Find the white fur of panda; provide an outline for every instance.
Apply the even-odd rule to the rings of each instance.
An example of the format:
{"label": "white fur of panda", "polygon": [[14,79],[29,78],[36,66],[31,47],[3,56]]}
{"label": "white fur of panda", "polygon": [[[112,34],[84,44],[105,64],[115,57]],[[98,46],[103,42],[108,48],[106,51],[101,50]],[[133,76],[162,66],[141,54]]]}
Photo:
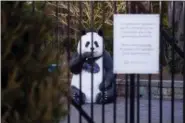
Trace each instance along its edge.
{"label": "white fur of panda", "polygon": [[[91,103],[91,98],[92,78],[93,75],[93,103],[95,102],[97,94],[100,92],[99,87],[100,84],[103,80],[103,58],[99,56],[102,56],[104,48],[103,47],[103,37],[98,34],[99,33],[93,32],[89,32],[87,33],[81,37],[80,41],[78,42],[77,51],[80,55],[80,48],[81,50],[81,54],[85,53],[86,52],[91,52],[92,44],[94,49],[93,56],[96,57],[100,57],[96,62],[98,65],[100,69],[98,73],[93,73],[93,74],[84,70],[82,70],[81,75],[81,91],[85,94],[86,98],[86,103]],[[71,84],[72,85],[79,89],[80,89],[80,74],[73,74]],[[81,49],[80,47],[81,44]],[[93,41],[91,40],[93,39]],[[92,37],[93,35],[93,38]]]}

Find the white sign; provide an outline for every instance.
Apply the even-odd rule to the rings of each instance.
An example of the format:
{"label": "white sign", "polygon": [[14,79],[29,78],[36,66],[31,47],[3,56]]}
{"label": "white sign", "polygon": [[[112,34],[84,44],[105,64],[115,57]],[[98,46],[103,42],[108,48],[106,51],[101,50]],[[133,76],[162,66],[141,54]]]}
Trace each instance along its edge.
{"label": "white sign", "polygon": [[114,45],[113,50],[114,56],[113,54],[114,62],[114,73],[139,74],[155,74],[159,73],[159,40],[160,36],[159,32],[160,28],[160,18],[159,14],[115,14],[114,17]]}

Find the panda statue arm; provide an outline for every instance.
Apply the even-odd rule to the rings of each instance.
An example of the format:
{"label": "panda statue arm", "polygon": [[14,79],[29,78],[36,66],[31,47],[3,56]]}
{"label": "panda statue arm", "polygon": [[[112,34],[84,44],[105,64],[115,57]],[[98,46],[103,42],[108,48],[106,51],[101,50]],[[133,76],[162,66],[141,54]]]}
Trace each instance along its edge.
{"label": "panda statue arm", "polygon": [[86,58],[92,55],[90,54],[92,53],[85,53],[80,56],[78,53],[75,53],[72,57],[70,61],[69,66],[70,69],[73,74],[79,74],[81,71]]}
{"label": "panda statue arm", "polygon": [[109,51],[105,51],[104,54],[103,59],[104,57],[103,62],[103,66],[105,70],[104,79],[103,78],[104,82],[101,83],[99,87],[99,88],[101,91],[107,89],[112,86],[112,82],[114,82],[113,79],[114,79],[113,68],[113,61],[111,55],[107,52]]}

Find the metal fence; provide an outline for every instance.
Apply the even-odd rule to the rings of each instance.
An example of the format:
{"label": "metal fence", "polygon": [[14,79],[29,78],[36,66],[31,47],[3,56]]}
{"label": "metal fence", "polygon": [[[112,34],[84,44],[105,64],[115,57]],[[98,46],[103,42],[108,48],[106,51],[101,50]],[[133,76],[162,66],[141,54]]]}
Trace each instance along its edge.
{"label": "metal fence", "polygon": [[[171,116],[169,116],[169,120],[168,121],[172,123],[178,123],[176,122],[180,121],[183,123],[185,122],[184,116],[185,114],[185,97],[185,83],[185,75],[184,73],[182,74],[183,78],[183,111],[181,112],[182,118],[177,121],[175,121],[175,111],[176,113],[175,106],[175,89],[174,85],[175,79],[174,67],[173,67],[175,63],[175,54],[178,54],[184,61],[185,57],[185,48],[183,48],[183,52],[179,47],[175,42],[176,42],[175,33],[175,5],[173,5],[177,3],[173,2],[172,5],[173,10],[172,13],[172,27],[171,34],[166,30],[163,24],[162,20],[164,16],[164,11],[163,2],[157,2],[159,3],[160,23],[160,68],[159,81],[160,81],[158,86],[160,90],[160,97],[158,102],[159,106],[159,112],[155,113],[159,113],[159,117],[158,121],[155,121],[155,123],[162,123],[164,122],[163,117],[164,113],[163,113],[165,109],[164,110],[163,97],[163,67],[165,48],[165,44],[171,45],[172,49],[172,61],[171,66],[172,64],[171,83]],[[141,106],[139,89],[140,85],[140,75],[136,75],[132,74],[133,75],[125,75],[125,101],[121,104],[125,105],[124,112],[125,116],[123,123],[133,123],[135,122],[140,123],[140,104]],[[88,105],[90,108],[90,113],[88,114],[85,110],[84,108],[77,104],[72,100],[72,104],[79,112],[79,121],[75,121],[81,123],[82,123],[82,117],[86,119],[87,122],[92,123],[96,123],[96,115],[94,115],[94,108],[96,104],[92,103]],[[141,6],[138,5],[139,2],[127,2],[126,5],[126,13],[130,14],[141,13],[150,13],[151,9],[151,5],[147,12],[147,10]],[[152,101],[151,92],[152,85],[151,83],[152,79],[152,75],[148,75],[148,83],[147,85],[149,90],[148,91],[148,115],[146,116],[148,120],[145,122],[150,123],[152,123],[152,109],[153,111],[152,105],[153,99]],[[117,116],[119,115],[117,111],[120,108],[117,106],[118,100],[115,100],[113,103],[112,117],[113,123],[117,123]],[[68,22],[67,26],[68,42],[68,59],[70,62],[71,55],[69,51],[70,51],[70,12],[68,11]],[[90,31],[93,31],[94,23],[93,19],[94,15],[94,2],[91,1],[90,4],[89,9],[91,10],[90,13],[91,20],[90,25]],[[101,122],[104,123],[107,121],[105,117],[106,111],[105,104],[102,104],[102,109],[99,109],[99,114],[97,115],[101,115]],[[79,1],[79,8],[80,12],[79,21],[79,28],[83,27],[81,23],[82,19],[82,11],[83,7],[81,3]],[[104,30],[104,26],[105,20],[106,19],[105,15],[106,14],[102,14],[102,30]],[[116,2],[113,3],[114,13],[118,13],[117,10],[117,6]],[[72,118],[69,113],[67,122],[70,123]],[[71,82],[70,75],[68,75],[69,84]],[[183,11],[185,11],[185,3],[183,3]],[[102,5],[102,7],[103,13],[106,11]],[[93,84],[94,78],[92,77],[92,81],[91,85]],[[68,9],[70,8],[70,4],[67,5]],[[93,94],[93,86],[91,90]],[[68,107],[70,111],[70,103]],[[113,90],[117,91],[116,88]],[[130,93],[128,96],[128,92]]]}
{"label": "metal fence", "polygon": [[[93,103],[91,103],[84,106],[89,107],[90,111],[89,113],[85,110],[83,106],[76,103],[73,99],[68,102],[68,106],[69,112],[67,118],[64,122],[73,123],[71,119],[78,117],[76,114],[75,117],[71,116],[71,104],[78,111],[79,115],[79,119],[75,119],[75,123],[83,123],[81,122],[96,123],[96,119],[98,115],[101,118],[99,122],[104,123],[110,122],[115,123],[121,123],[119,122],[128,123],[136,123],[134,122],[141,123],[141,115],[140,114],[142,110],[140,108],[141,104],[140,93],[139,89],[141,85],[140,78],[141,75],[130,74],[132,75],[124,75],[124,80],[121,79],[120,81],[124,81],[125,94],[124,101],[120,103],[120,100],[115,100],[111,103],[112,105],[108,104],[97,104],[101,105],[101,110],[99,106],[97,114],[96,115],[94,109],[98,105]],[[164,2],[160,1],[158,7],[158,11],[160,15],[160,65],[159,84],[157,85],[160,90],[160,97],[157,103],[160,106],[154,108],[158,108],[158,112],[154,112],[160,115],[158,120],[152,122],[152,109],[153,111],[152,102],[157,100],[153,100],[151,95],[152,91],[152,75],[147,75],[148,96],[147,103],[147,116],[144,116],[147,120],[142,121],[148,123],[168,123],[163,121],[163,116],[166,109],[164,109],[163,88],[164,88],[163,83],[163,71],[164,55],[166,52],[166,45],[168,45],[172,48],[171,55],[172,56],[171,63],[172,68],[171,73],[171,99],[170,101],[171,105],[170,116],[168,116],[169,120],[168,121],[172,123],[185,123],[185,77],[184,70],[182,74],[183,82],[183,95],[182,106],[182,111],[178,113],[183,117],[176,121],[175,116],[175,112],[179,112],[175,108],[175,72],[174,68],[175,64],[175,53],[181,58],[183,62],[183,66],[185,66],[185,43],[183,43],[183,48],[180,48],[177,44],[178,41],[175,36],[175,29],[178,27],[175,27],[175,5],[178,2],[172,2],[172,23],[172,27],[170,31],[164,27],[163,23],[164,13]],[[66,15],[61,15],[67,17],[66,25],[62,25],[62,31],[60,31],[59,23],[57,26],[57,30],[55,30],[57,39],[57,43],[59,46],[59,36],[63,38],[64,34],[67,38],[67,42],[65,42],[66,49],[68,62],[68,68],[71,58],[72,54],[71,54],[73,42],[71,42],[71,38],[72,34],[71,29],[71,21],[70,2],[66,2],[68,12],[65,11]],[[123,13],[133,14],[144,13],[151,13],[151,5],[149,5],[149,9],[147,9],[142,5],[138,2],[134,2],[126,2],[126,9]],[[89,7],[90,11],[89,15],[90,19],[90,29],[89,27],[90,32],[93,32],[95,23],[94,20],[94,2],[90,1]],[[82,2],[77,2],[77,6],[79,11],[78,19],[79,24],[77,28],[80,30],[82,30],[83,13],[82,12],[83,9]],[[102,25],[101,29],[105,32],[105,21],[107,16],[104,13],[107,11],[104,6],[102,1]],[[116,14],[118,13],[117,8],[117,1],[112,2],[113,13]],[[59,19],[59,6],[57,1],[56,4],[56,13],[55,13],[57,22]],[[112,107],[111,112],[107,119],[106,115],[106,111],[107,105]],[[71,88],[71,73],[72,72],[68,71],[68,77],[69,91]],[[118,98],[117,93],[118,84],[116,81],[114,84],[114,89],[115,97]],[[120,113],[124,113],[124,120],[119,120]],[[183,2],[182,13],[185,13],[185,2]],[[92,71],[91,82],[89,84],[93,85],[94,79],[93,77],[93,73]],[[124,110],[118,112],[121,105],[124,105]],[[94,89],[92,85],[91,94],[93,95]],[[33,4],[33,11],[35,11],[34,6],[34,1]],[[185,26],[182,31],[185,32]],[[82,84],[80,80],[80,89]],[[119,77],[115,74],[115,78]],[[82,96],[80,92],[80,99]],[[86,121],[82,120],[83,117]],[[93,41],[93,35],[91,41]],[[79,37],[80,35],[76,36]],[[184,18],[185,21],[185,15]],[[185,40],[182,41],[185,42]]]}

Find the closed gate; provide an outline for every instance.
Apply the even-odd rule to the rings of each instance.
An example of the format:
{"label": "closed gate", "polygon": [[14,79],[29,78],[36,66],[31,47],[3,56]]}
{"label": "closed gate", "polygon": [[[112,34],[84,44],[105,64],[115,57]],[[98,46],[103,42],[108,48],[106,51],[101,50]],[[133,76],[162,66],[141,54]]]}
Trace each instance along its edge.
{"label": "closed gate", "polygon": [[[158,75],[125,75],[121,77],[121,75],[116,75],[116,87],[114,91],[116,91],[118,95],[116,100],[113,101],[112,104],[104,104],[98,105],[91,103],[81,107],[80,105],[78,106],[74,101],[73,104],[79,112],[79,117],[73,113],[75,109],[71,108],[71,115],[69,114],[68,118],[68,122],[78,122],[103,123],[114,123],[118,122],[131,123],[137,122],[138,123],[169,123],[181,123],[185,122],[184,115],[184,89],[185,91],[184,82],[184,63],[185,55],[184,48],[184,43],[179,47],[178,42],[185,42],[184,38],[179,40],[177,34],[181,24],[182,28],[181,33],[184,37],[184,33],[185,3],[183,2],[116,2],[89,2],[85,3],[81,2],[78,2],[79,11],[78,16],[80,29],[84,23],[83,23],[85,11],[87,11],[89,19],[89,25],[88,29],[92,32],[94,28],[98,29],[101,28],[105,32],[108,30],[114,30],[111,28],[106,27],[110,22],[113,27],[113,14],[118,14],[124,13],[133,14],[160,13],[160,74]],[[175,73],[178,62],[176,61],[177,57],[182,61],[181,74]],[[107,49],[112,49],[109,47],[113,47],[113,42],[105,41],[105,45]],[[166,73],[165,66],[170,65],[170,72]],[[74,7],[75,6],[69,3],[67,4],[70,11],[70,7]],[[178,97],[177,91],[182,94],[182,98]],[[181,12],[177,13],[177,7],[178,5]],[[124,95],[124,99],[122,101],[120,97]],[[123,95],[121,95],[121,90],[124,90]],[[104,35],[105,39],[110,37]],[[86,121],[81,120],[83,116]],[[178,88],[177,83],[181,83]],[[91,90],[93,94],[93,86]],[[178,20],[176,16],[179,16]],[[67,26],[70,26],[69,22]],[[92,79],[92,81],[96,78]],[[70,19],[70,12],[69,17]]]}
{"label": "closed gate", "polygon": [[[81,93],[83,76],[79,74],[79,84],[80,89],[75,90],[76,88],[71,88],[71,82],[75,72],[80,73],[77,66],[73,69],[73,76],[69,69],[67,72],[67,82],[69,86],[69,89],[72,93],[72,98],[70,93],[68,105],[68,116],[60,122],[69,123],[146,123],[185,123],[185,65],[185,2],[169,2],[165,1],[145,2],[140,1],[136,2],[132,1],[128,2],[122,1],[106,1],[102,2],[94,1],[69,1],[71,2],[63,1],[59,1],[55,2],[45,2],[48,6],[47,14],[56,17],[57,24],[55,32],[57,41],[56,47],[58,47],[60,40],[64,47],[67,60],[66,65],[72,69],[71,64],[71,60],[76,56],[72,56],[78,51],[85,52],[80,49],[92,45],[91,50],[91,54],[85,54],[92,58],[94,47],[105,47],[111,57],[112,56],[113,42],[113,14],[145,14],[160,13],[160,66],[160,73],[156,75],[149,74],[149,75],[138,74],[124,75],[113,74],[111,82],[112,89],[111,93],[113,94],[111,97],[112,102],[108,103],[98,103],[100,104],[93,103],[93,98],[96,87],[92,86],[89,90],[91,95],[91,100],[89,102],[82,105],[83,101],[83,93]],[[99,76],[94,76],[93,67],[91,67],[91,83],[86,84],[86,86],[91,85],[96,82]],[[95,39],[100,40],[100,37],[93,33],[94,30],[103,30],[97,33],[103,37],[103,45],[96,43]],[[100,102],[104,102],[109,97],[105,98],[107,89],[103,89]],[[112,62],[102,60],[102,64],[108,62],[107,69],[111,66]],[[87,36],[86,32],[82,31],[84,29],[90,31],[89,36]],[[83,54],[79,54],[79,58],[83,58]],[[108,85],[103,82],[103,88]],[[34,6],[35,2],[33,2],[33,12],[35,11]],[[80,43],[79,48],[77,48],[79,39]],[[86,35],[82,38],[80,38],[81,35]],[[86,42],[82,47],[81,44],[85,42]],[[105,74],[102,70],[102,76]],[[53,13],[48,10],[52,9]],[[73,60],[73,65],[76,63]],[[79,62],[78,65],[82,65]],[[105,77],[106,82],[108,81]]]}

